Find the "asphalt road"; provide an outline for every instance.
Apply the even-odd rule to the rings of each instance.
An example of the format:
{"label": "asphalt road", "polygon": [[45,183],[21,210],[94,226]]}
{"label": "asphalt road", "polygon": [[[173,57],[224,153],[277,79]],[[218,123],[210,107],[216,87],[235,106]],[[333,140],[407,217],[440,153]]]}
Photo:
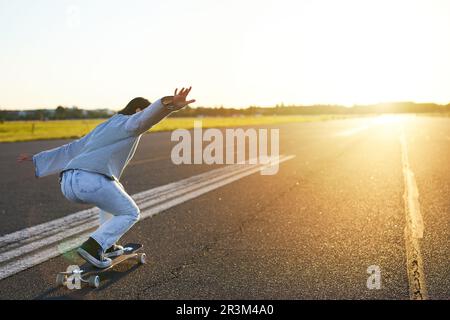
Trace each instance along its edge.
{"label": "asphalt road", "polygon": [[[100,288],[75,290],[55,287],[55,274],[72,264],[81,264],[82,260],[72,252],[57,256],[0,280],[0,299],[409,299],[417,297],[432,299],[450,299],[449,233],[450,209],[450,118],[398,116],[277,125],[265,128],[280,128],[280,154],[296,156],[281,163],[277,175],[246,174],[228,183],[218,165],[173,165],[170,159],[170,133],[156,133],[145,135],[133,162],[126,171],[121,181],[129,193],[134,194],[210,172],[201,183],[223,182],[221,186],[199,192],[177,204],[168,205],[140,222],[124,237],[123,242],[142,242],[150,263],[142,266],[125,264],[108,273],[103,274]],[[40,224],[45,224],[90,207],[68,202],[61,194],[57,177],[34,179],[32,165],[15,165],[15,157],[20,151],[36,152],[68,142],[67,140],[0,144],[0,172],[2,179],[0,186],[0,242],[13,233]],[[381,289],[368,289],[368,266],[379,266]],[[21,240],[7,245],[0,252],[5,258],[13,249],[20,253],[26,247],[25,239],[29,234],[21,234]],[[22,261],[20,256],[0,262],[0,273],[8,271],[11,261]],[[411,225],[424,231],[420,236],[411,233]],[[45,248],[37,247],[32,252],[37,258]],[[189,188],[196,188],[199,182],[193,180]],[[405,177],[407,172],[413,173],[409,181]]]}

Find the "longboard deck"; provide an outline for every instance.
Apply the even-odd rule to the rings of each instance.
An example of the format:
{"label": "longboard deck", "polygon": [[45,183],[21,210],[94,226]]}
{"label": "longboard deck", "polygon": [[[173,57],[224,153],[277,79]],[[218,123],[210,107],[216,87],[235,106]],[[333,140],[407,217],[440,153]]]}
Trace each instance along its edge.
{"label": "longboard deck", "polygon": [[142,244],[133,243],[129,243],[124,246],[124,254],[120,256],[111,258],[112,262],[111,266],[104,268],[98,268],[92,265],[91,263],[87,262],[80,267],[82,277],[87,277],[92,274],[99,274],[107,271],[111,269],[117,265],[129,259],[135,258],[137,255],[137,251],[143,248]]}
{"label": "longboard deck", "polygon": [[[98,287],[100,281],[98,275],[102,273],[110,270],[119,264],[130,259],[135,259],[141,264],[146,263],[146,257],[145,253],[139,253],[137,252],[143,248],[143,244],[133,243],[129,243],[124,246],[124,254],[120,255],[121,256],[111,258],[112,262],[111,266],[102,269],[94,266],[91,263],[87,262],[80,266],[78,270],[71,272],[59,272],[57,275],[57,285],[65,285],[65,282],[68,276],[78,274],[80,278],[83,282],[89,282],[90,285],[94,287]],[[97,283],[95,285],[91,284],[91,280],[95,280],[93,278],[98,278],[94,281]]]}

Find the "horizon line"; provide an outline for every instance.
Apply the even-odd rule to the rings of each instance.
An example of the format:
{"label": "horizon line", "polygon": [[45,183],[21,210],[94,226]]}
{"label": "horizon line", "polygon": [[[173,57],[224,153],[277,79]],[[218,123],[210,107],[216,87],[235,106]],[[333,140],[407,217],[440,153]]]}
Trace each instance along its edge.
{"label": "horizon line", "polygon": [[[261,105],[251,104],[244,107],[228,106],[222,105],[224,104],[216,105],[217,104],[206,106],[201,105],[195,106],[191,106],[189,107],[195,109],[197,108],[218,109],[222,108],[227,109],[238,109],[259,108],[293,107],[309,107],[326,106],[350,108],[357,107],[366,107],[393,104],[391,105],[400,104],[427,104],[439,106],[450,106],[450,100],[446,103],[432,102],[404,101],[397,100],[399,101],[391,101],[372,103],[356,103],[350,104],[328,103],[301,104],[280,102],[273,105]],[[61,104],[55,107],[40,107],[10,108],[4,109],[4,106],[0,105],[0,111],[22,111],[45,110],[53,110],[59,107],[70,108],[77,108],[83,110],[105,110],[118,111],[123,108],[94,107],[86,107],[74,105],[63,105]]]}

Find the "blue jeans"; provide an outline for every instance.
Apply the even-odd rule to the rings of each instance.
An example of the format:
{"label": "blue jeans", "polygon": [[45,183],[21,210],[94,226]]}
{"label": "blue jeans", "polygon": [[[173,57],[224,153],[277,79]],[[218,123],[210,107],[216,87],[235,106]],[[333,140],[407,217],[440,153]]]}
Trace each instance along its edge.
{"label": "blue jeans", "polygon": [[110,180],[104,175],[92,172],[80,170],[71,170],[63,172],[61,180],[61,190],[65,197],[69,200],[77,203],[90,204],[97,206],[100,210],[100,227],[90,236],[97,241],[105,251],[115,243],[139,220],[140,210],[134,201],[125,191],[121,183],[115,180]]}

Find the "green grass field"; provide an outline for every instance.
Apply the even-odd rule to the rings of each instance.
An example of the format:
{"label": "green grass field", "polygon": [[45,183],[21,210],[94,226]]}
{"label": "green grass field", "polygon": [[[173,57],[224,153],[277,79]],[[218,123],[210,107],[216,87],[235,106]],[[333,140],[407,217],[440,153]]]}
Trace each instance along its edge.
{"label": "green grass field", "polygon": [[[81,137],[90,131],[96,126],[106,119],[98,120],[73,120],[51,121],[13,121],[0,123],[0,142],[10,142],[27,141],[49,139],[62,139],[77,138]],[[169,131],[181,128],[189,129],[193,128],[195,120],[201,120],[203,128],[220,127],[236,127],[267,124],[320,121],[347,118],[353,116],[327,115],[319,115],[315,116],[277,116],[243,117],[215,117],[193,118],[168,118],[152,128],[150,131],[154,132],[159,131]]]}

